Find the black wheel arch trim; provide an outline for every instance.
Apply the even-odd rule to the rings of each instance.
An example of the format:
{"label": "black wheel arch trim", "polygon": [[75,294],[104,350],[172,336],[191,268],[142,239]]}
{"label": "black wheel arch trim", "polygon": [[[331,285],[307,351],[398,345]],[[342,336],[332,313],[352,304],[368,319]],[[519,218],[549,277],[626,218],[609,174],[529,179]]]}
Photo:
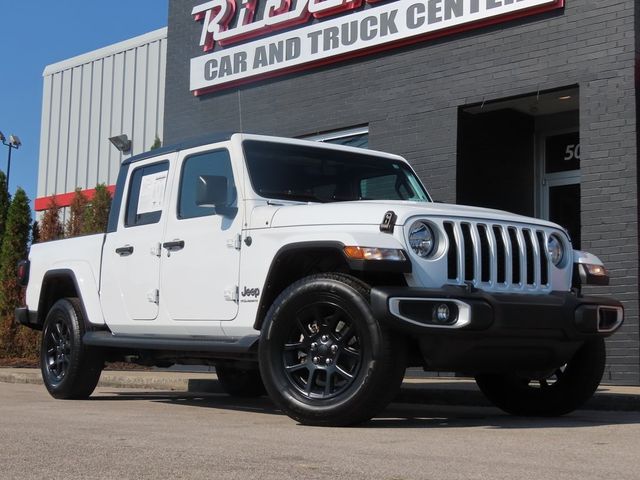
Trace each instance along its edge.
{"label": "black wheel arch trim", "polygon": [[[80,306],[82,310],[83,318],[87,329],[93,328],[88,319],[87,313],[77,279],[72,269],[54,269],[46,272],[43,277],[42,282],[42,287],[40,294],[36,316],[36,321],[37,329],[42,329],[49,309],[57,300],[71,296],[76,296],[79,300]],[[48,308],[46,308],[49,299],[47,298],[48,288],[48,283],[58,279],[62,279],[71,280],[75,291],[75,295],[64,295],[52,300]]]}
{"label": "black wheel arch trim", "polygon": [[275,274],[284,256],[294,251],[315,250],[329,250],[338,253],[348,266],[351,271],[362,272],[412,273],[412,265],[407,254],[404,261],[376,260],[377,261],[357,260],[347,257],[344,251],[345,244],[338,241],[309,241],[307,242],[299,242],[288,244],[280,248],[275,255],[270,265],[263,287],[254,325],[255,330],[260,330],[267,311],[271,303],[276,298],[266,294],[269,292],[270,281]]}

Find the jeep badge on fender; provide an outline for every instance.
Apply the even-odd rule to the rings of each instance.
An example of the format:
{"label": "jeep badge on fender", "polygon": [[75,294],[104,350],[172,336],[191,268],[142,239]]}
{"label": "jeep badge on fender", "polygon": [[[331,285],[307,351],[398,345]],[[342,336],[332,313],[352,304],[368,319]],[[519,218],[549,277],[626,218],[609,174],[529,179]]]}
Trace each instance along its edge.
{"label": "jeep badge on fender", "polygon": [[253,297],[257,298],[258,297],[260,293],[260,289],[258,288],[247,288],[246,285],[241,293],[242,298],[243,297]]}

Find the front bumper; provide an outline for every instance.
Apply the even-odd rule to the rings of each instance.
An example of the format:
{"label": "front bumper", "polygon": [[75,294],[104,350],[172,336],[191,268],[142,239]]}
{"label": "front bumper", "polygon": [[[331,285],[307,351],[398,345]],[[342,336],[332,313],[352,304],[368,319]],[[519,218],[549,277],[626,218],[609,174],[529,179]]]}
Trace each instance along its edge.
{"label": "front bumper", "polygon": [[[390,329],[402,332],[418,339],[426,367],[436,370],[448,370],[472,372],[490,372],[520,370],[541,370],[558,366],[567,362],[584,342],[592,338],[605,337],[614,333],[622,325],[624,314],[620,302],[604,297],[580,297],[570,292],[554,292],[545,295],[489,293],[481,290],[449,286],[437,290],[405,287],[374,288],[371,292],[371,305],[375,317]],[[451,317],[447,322],[439,321],[435,313],[439,305],[446,305]]]}

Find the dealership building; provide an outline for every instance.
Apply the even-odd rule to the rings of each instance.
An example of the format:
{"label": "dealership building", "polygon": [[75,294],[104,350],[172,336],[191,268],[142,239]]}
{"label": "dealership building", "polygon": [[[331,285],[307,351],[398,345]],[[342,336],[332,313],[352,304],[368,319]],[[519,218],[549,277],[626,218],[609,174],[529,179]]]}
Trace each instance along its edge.
{"label": "dealership building", "polygon": [[[577,247],[598,255],[610,269],[611,285],[589,289],[589,293],[611,294],[625,304],[626,320],[621,330],[608,341],[608,363],[604,382],[640,385],[640,334],[638,326],[639,273],[638,268],[638,123],[640,83],[640,3],[631,0],[347,0],[169,0],[168,27],[45,68],[40,161],[36,210],[45,210],[53,196],[59,205],[68,205],[75,187],[90,191],[98,182],[113,185],[122,157],[148,150],[157,136],[166,145],[217,131],[244,131],[343,143],[396,153],[408,158],[435,200],[492,207],[555,221],[568,229]],[[109,138],[125,134],[132,142],[131,151],[124,155],[111,145]]]}

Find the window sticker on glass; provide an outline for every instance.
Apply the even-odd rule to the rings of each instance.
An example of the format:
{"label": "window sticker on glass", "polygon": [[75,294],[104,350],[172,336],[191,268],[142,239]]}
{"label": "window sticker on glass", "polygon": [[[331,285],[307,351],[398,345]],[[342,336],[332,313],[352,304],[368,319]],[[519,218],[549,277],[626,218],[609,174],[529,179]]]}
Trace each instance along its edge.
{"label": "window sticker on glass", "polygon": [[162,210],[162,205],[167,178],[167,171],[163,171],[143,176],[141,180],[140,192],[138,202],[137,215]]}

